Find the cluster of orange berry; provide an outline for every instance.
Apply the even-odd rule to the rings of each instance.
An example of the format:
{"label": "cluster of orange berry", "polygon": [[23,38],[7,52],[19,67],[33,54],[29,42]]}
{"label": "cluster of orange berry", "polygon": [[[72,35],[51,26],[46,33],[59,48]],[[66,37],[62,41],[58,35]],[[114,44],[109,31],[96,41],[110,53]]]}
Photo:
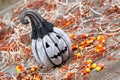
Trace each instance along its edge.
{"label": "cluster of orange berry", "polygon": [[[80,43],[79,50],[82,50],[86,48],[84,47],[90,46],[92,43],[93,45],[93,43],[96,39],[96,38],[92,36],[93,37],[89,37],[91,38],[85,40]],[[85,38],[85,37],[84,36],[84,38]]]}
{"label": "cluster of orange berry", "polygon": [[[72,46],[72,50],[74,50],[78,48],[81,50],[82,50],[87,46],[88,46],[93,43],[96,39],[96,37],[92,36],[89,38],[88,37],[88,34],[82,34],[81,37],[84,38],[88,38],[88,39],[85,40],[81,42],[79,47],[74,44]],[[98,45],[96,45],[96,48],[100,50],[101,48],[102,50],[102,45],[101,44],[105,42],[105,38],[106,39],[104,35],[101,35],[97,36]],[[71,35],[70,33],[70,38],[73,39],[77,38],[76,37],[76,36],[73,32]]]}
{"label": "cluster of orange berry", "polygon": [[97,65],[95,62],[94,64],[92,60],[87,60],[86,63],[87,67],[83,70],[81,74],[84,75],[85,75],[91,72],[91,70],[95,69],[97,71],[101,71],[104,67],[104,65],[102,64]]}
{"label": "cluster of orange berry", "polygon": [[[80,50],[86,49],[84,48],[87,46],[88,46],[93,43],[96,39],[96,38],[92,36],[93,37],[89,37],[91,38],[85,40],[81,42],[80,41],[80,46],[76,46],[74,43],[72,46],[72,50],[76,50],[78,48]],[[76,37],[76,36],[73,32],[71,35],[70,33],[70,38],[73,39],[77,38]],[[88,38],[88,34],[83,34],[82,33],[81,38]]]}
{"label": "cluster of orange berry", "polygon": [[[100,35],[96,37],[92,36],[90,37],[89,38],[87,34],[82,34],[82,36],[81,34],[82,38],[88,38],[83,41],[79,43],[81,44],[78,46],[74,44],[72,44],[72,49],[73,51],[77,49],[81,51],[85,49],[87,47],[91,45],[96,41],[95,45],[97,45],[93,48],[95,48],[95,52],[101,52],[105,51],[105,46],[104,48],[105,44],[104,46],[105,39],[106,39],[104,35]],[[73,39],[76,38],[76,35],[72,33],[70,36],[72,40]],[[76,54],[75,55],[75,56],[80,55],[80,53]]]}
{"label": "cluster of orange berry", "polygon": [[[35,74],[34,72],[35,75],[34,76],[32,75],[25,74],[27,75],[25,76],[19,76],[23,78],[24,77],[24,80],[30,80],[34,78],[34,80],[40,80],[41,79],[41,75],[39,73]],[[23,71],[28,70],[26,69],[25,69],[23,65],[17,65],[16,68],[17,72],[20,73],[25,72]],[[37,66],[33,66],[28,69],[30,71],[27,72],[31,72],[28,74],[32,74],[30,73],[37,71],[38,67]]]}
{"label": "cluster of orange berry", "polygon": [[40,74],[36,74],[35,77],[36,78],[31,78],[30,76],[26,76],[25,79],[26,80],[41,80],[41,78]]}
{"label": "cluster of orange berry", "polygon": [[106,37],[103,35],[99,35],[97,38],[98,43],[95,48],[96,50],[96,52],[101,52],[105,51],[105,48],[103,44],[104,44]]}

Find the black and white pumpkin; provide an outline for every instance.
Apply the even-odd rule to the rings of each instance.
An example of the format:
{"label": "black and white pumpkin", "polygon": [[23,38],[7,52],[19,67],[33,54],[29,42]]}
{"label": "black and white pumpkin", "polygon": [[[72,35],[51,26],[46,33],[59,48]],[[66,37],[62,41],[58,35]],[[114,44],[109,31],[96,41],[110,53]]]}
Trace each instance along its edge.
{"label": "black and white pumpkin", "polygon": [[53,24],[47,21],[40,16],[39,13],[35,12],[31,10],[24,10],[20,15],[20,19],[21,23],[26,24],[27,24],[30,22],[24,17],[28,16],[30,18],[32,29],[32,49],[33,55],[38,63],[41,64],[42,64],[48,67],[56,67],[60,65],[64,62],[67,61],[70,56],[71,50],[71,45],[70,40],[66,33],[62,30],[57,28],[55,28]]}

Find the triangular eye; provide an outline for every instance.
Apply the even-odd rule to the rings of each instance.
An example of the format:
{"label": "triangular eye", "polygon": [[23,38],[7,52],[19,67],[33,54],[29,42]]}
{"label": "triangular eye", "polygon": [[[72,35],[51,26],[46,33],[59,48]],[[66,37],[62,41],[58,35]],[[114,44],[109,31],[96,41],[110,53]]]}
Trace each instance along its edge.
{"label": "triangular eye", "polygon": [[49,46],[49,45],[46,41],[46,48],[50,47]]}
{"label": "triangular eye", "polygon": [[56,36],[59,40],[61,37],[57,35]]}

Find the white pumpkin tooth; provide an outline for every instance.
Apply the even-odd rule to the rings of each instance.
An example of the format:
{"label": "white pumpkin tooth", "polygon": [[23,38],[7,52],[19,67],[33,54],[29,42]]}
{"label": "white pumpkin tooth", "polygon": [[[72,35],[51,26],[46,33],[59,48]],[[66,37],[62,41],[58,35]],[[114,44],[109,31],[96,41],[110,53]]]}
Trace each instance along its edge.
{"label": "white pumpkin tooth", "polygon": [[59,52],[58,54],[51,57],[52,58],[57,58],[61,55],[60,54]]}

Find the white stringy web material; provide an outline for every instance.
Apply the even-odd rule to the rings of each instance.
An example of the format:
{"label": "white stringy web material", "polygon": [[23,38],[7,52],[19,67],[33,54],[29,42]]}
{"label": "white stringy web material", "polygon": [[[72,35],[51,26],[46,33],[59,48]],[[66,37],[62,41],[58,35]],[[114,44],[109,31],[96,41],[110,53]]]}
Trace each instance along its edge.
{"label": "white stringy web material", "polygon": [[[89,76],[85,77],[81,74],[83,69],[83,68],[87,67],[84,64],[87,59],[92,59],[96,61],[102,57],[106,57],[104,55],[105,52],[108,58],[109,54],[120,49],[120,38],[119,40],[120,34],[120,0],[23,0],[22,4],[16,7],[11,10],[12,12],[11,14],[7,13],[4,17],[0,17],[0,79],[5,80],[11,80],[9,79],[16,80],[21,80],[26,78],[24,77],[31,75],[31,78],[35,76],[39,71],[39,73],[42,77],[43,80],[55,80],[68,79],[68,80],[72,79],[76,80],[83,79],[89,79]],[[72,44],[71,45],[75,44],[78,46],[76,47],[81,46],[80,43],[81,42],[85,40],[89,39],[90,36],[93,36],[97,38],[97,36],[102,35],[106,36],[105,44],[103,44],[106,50],[107,51],[102,53],[99,55],[93,54],[93,52],[91,52],[95,50],[95,46],[99,43],[96,41],[91,45],[87,47],[86,46],[84,50],[75,50],[77,51],[72,54],[74,55],[78,52],[82,53],[83,57],[77,60],[78,61],[71,60],[70,63],[65,65],[60,68],[56,68],[55,70],[50,69],[49,71],[45,68],[41,68],[41,66],[37,64],[33,56],[31,49],[31,43],[34,43],[34,41],[32,42],[30,36],[31,38],[31,31],[32,31],[30,23],[26,25],[22,25],[19,20],[19,15],[21,11],[26,8],[29,8],[34,10],[41,14],[41,16],[45,18],[47,20],[54,23],[55,27],[63,29],[68,35],[72,33],[76,35],[75,39],[71,39]],[[24,67],[24,71],[20,73],[14,73],[18,75],[17,76],[12,74],[11,72],[5,73],[7,72],[4,72],[5,69],[10,66],[14,66],[14,71],[16,71],[15,66],[17,65],[23,65]],[[35,75],[33,76],[32,72],[29,71],[29,68],[34,65],[38,65],[38,70],[34,73]],[[81,38],[82,33],[88,34],[88,38]],[[12,78],[8,79],[5,75],[8,75]],[[68,77],[69,70],[72,74]],[[44,73],[41,71],[45,71],[49,73]],[[73,78],[68,78],[71,76]]]}

